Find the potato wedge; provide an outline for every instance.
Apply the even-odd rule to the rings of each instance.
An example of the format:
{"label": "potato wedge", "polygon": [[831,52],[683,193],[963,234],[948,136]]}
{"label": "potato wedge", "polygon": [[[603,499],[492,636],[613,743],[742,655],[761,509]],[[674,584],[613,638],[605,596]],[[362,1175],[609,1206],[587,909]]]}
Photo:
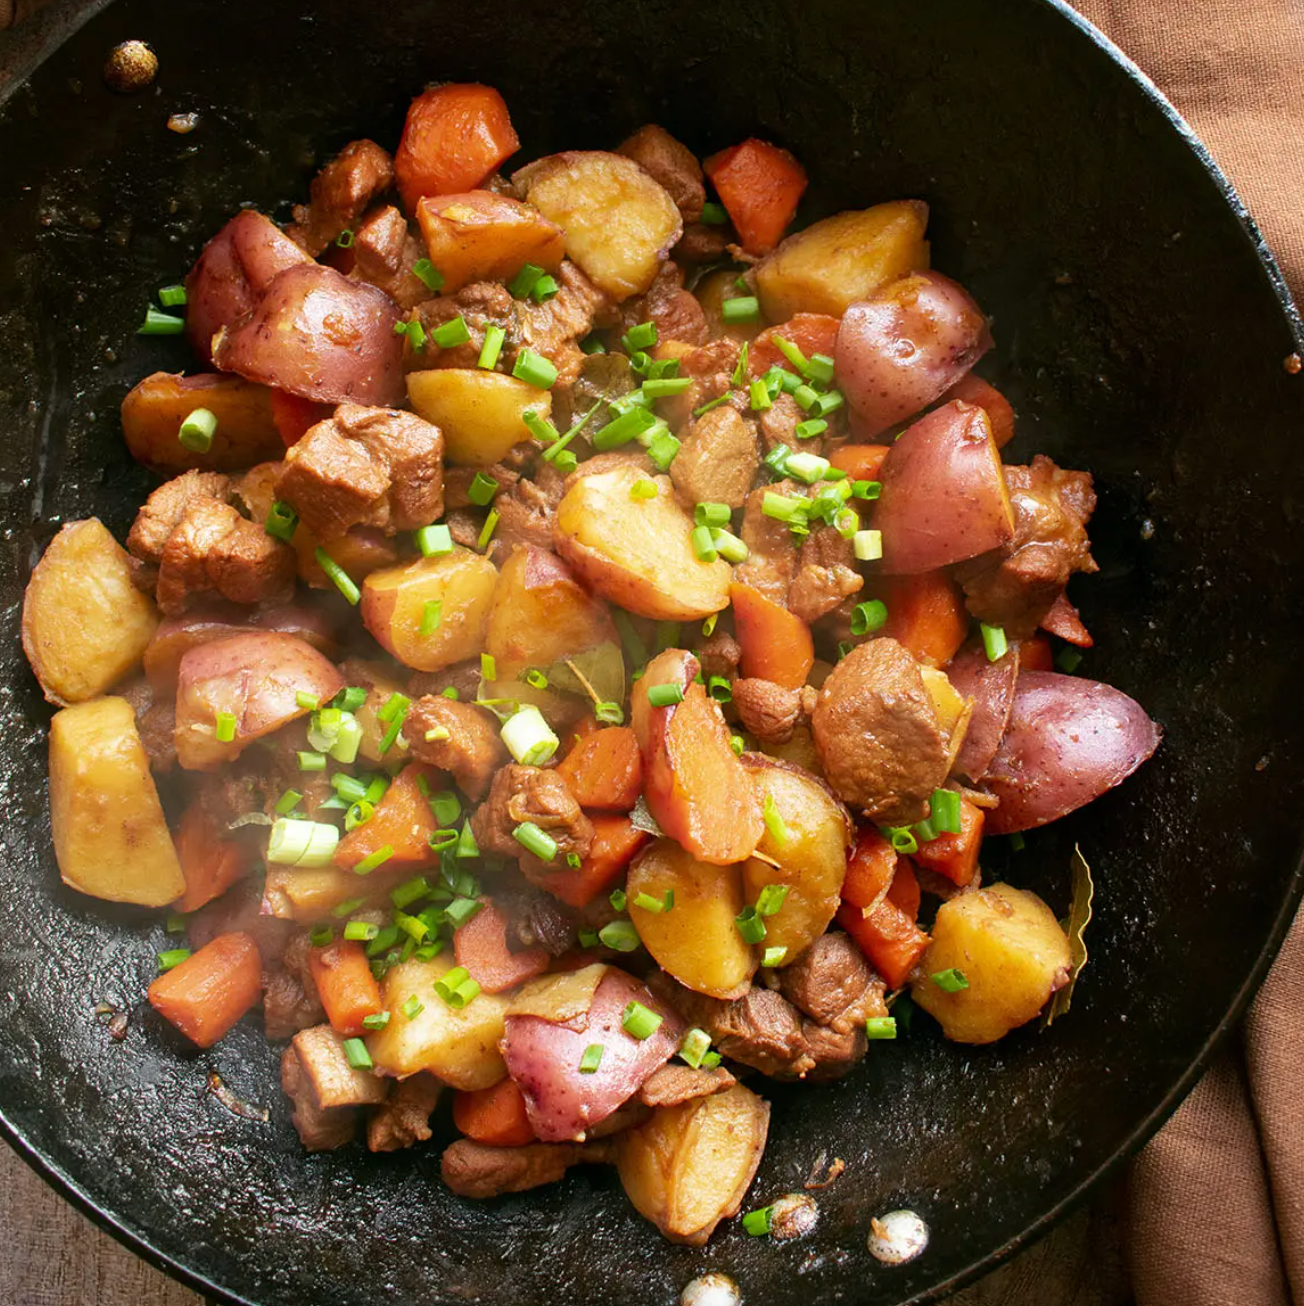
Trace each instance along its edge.
{"label": "potato wedge", "polygon": [[[364,582],[361,604],[362,622],[383,647],[405,665],[424,671],[434,671],[482,652],[498,573],[489,559],[460,547],[447,555],[418,558],[403,564],[371,573]],[[421,626],[431,602],[440,603],[438,623],[430,634],[422,635]]]}
{"label": "potato wedge", "polygon": [[[1034,893],[1001,883],[961,894],[940,905],[932,932],[932,941],[920,964],[924,975],[911,985],[914,1001],[938,1020],[947,1039],[971,1044],[990,1043],[1035,1017],[1055,990],[1068,980],[1071,959],[1068,939],[1051,909]],[[930,976],[953,969],[961,971],[969,987],[946,993]]]}
{"label": "potato wedge", "polygon": [[682,233],[683,221],[672,197],[652,177],[628,157],[599,151],[572,151],[546,157],[513,174],[513,181],[527,200],[564,231],[567,255],[604,291],[618,302],[648,290],[660,265]]}
{"label": "potato wedge", "polygon": [[780,323],[801,312],[841,316],[849,306],[897,277],[929,267],[929,246],[924,236],[928,218],[928,205],[920,201],[906,200],[881,204],[866,210],[837,213],[787,238],[760,263],[756,272],[759,297],[766,317]]}
{"label": "potato wedge", "polygon": [[444,278],[443,294],[451,294],[474,281],[510,281],[528,261],[551,273],[559,270],[565,251],[563,231],[530,205],[483,189],[463,193],[425,197],[418,205],[416,214],[431,261]]}
{"label": "potato wedge", "polygon": [[[742,874],[739,866],[716,866],[699,861],[672,840],[664,837],[645,848],[630,865],[626,889],[629,915],[648,951],[661,967],[687,987],[716,998],[735,999],[747,991],[759,962],[755,949],[743,941],[734,920],[745,904]],[[654,913],[636,904],[638,894],[646,894],[660,903],[673,890],[673,910]]]}
{"label": "potato wedge", "polygon": [[551,552],[531,545],[517,549],[503,566],[498,579],[487,630],[487,650],[495,659],[498,676],[507,680],[527,667],[546,668],[556,661],[618,638],[605,605],[580,585],[568,566]]}
{"label": "potato wedge", "polygon": [[559,552],[591,589],[629,611],[658,620],[698,621],[728,606],[731,567],[721,559],[706,563],[697,558],[690,543],[693,522],[676,501],[670,481],[663,475],[653,479],[659,493],[652,499],[632,500],[629,492],[635,480],[648,479],[640,468],[628,464],[574,479],[558,507],[553,534]]}
{"label": "potato wedge", "polygon": [[782,965],[790,964],[823,933],[838,909],[853,831],[847,812],[816,777],[792,765],[778,764],[756,754],[744,754],[743,760],[764,800],[768,797],[787,834],[780,838],[768,827],[757,849],[779,865],[751,857],[742,867],[745,901],[755,903],[766,885],[784,885],[789,890],[781,908],[766,920],[765,948],[782,947],[787,949]]}
{"label": "potato wedge", "polygon": [[68,707],[55,714],[50,727],[50,803],[53,840],[61,877],[69,886],[99,899],[156,907],[172,902],[185,891],[185,881],[135,722],[134,710],[124,698],[108,697]]}
{"label": "potato wedge", "polygon": [[502,459],[514,445],[530,438],[522,418],[530,408],[545,421],[551,414],[551,394],[512,376],[480,369],[440,368],[408,373],[407,382],[410,402],[419,415],[440,428],[444,436],[446,461],[463,466],[488,466]]}
{"label": "potato wedge", "polygon": [[97,518],[65,524],[51,542],[33,572],[25,593],[22,618],[23,649],[48,701],[62,705],[93,699],[137,668],[160,620],[153,601],[133,586],[129,556]]}
{"label": "potato wedge", "polygon": [[[428,962],[412,960],[390,968],[382,984],[382,1000],[391,1017],[385,1029],[367,1037],[367,1045],[378,1072],[403,1078],[426,1069],[455,1089],[474,1090],[489,1087],[506,1077],[506,1066],[499,1051],[509,999],[503,995],[481,992],[465,1008],[457,1009],[444,1002],[434,991],[434,983],[455,965],[453,957],[447,953]],[[424,1006],[410,1020],[402,1009],[413,995]]]}
{"label": "potato wedge", "polygon": [[330,867],[312,868],[268,864],[262,908],[266,915],[313,925],[328,917],[333,909],[346,902],[361,899],[361,908],[378,907],[387,912],[392,908],[388,893],[407,873],[387,874],[383,866],[366,878]]}
{"label": "potato wedge", "polygon": [[[187,469],[234,471],[283,456],[286,447],[274,421],[270,388],[233,375],[203,374],[192,376],[155,372],[137,384],[123,400],[120,417],[129,452],[142,464],[164,475],[175,475]],[[210,449],[201,453],[183,446],[177,437],[181,424],[197,407],[211,411],[218,421]]]}
{"label": "potato wedge", "polygon": [[727,1091],[658,1110],[649,1122],[618,1135],[617,1162],[620,1179],[633,1205],[671,1241],[697,1246],[705,1244],[720,1221],[736,1215],[759,1166],[768,1132],[770,1106],[745,1086],[736,1085]]}

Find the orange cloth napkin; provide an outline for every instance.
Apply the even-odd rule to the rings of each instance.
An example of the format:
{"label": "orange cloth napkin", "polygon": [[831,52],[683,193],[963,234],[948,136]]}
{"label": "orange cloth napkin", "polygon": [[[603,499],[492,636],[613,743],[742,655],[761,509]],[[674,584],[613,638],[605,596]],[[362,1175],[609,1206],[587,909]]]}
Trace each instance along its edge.
{"label": "orange cloth napkin", "polygon": [[[1304,922],[1299,918],[1239,1035],[1132,1167],[1129,1186],[1129,1255],[1137,1306],[1304,1306],[1304,1116],[1296,1083],[1304,1067]],[[1229,176],[1274,251],[1298,302],[1304,303],[1304,0],[1074,0],[1075,6],[1140,65],[1182,112]]]}

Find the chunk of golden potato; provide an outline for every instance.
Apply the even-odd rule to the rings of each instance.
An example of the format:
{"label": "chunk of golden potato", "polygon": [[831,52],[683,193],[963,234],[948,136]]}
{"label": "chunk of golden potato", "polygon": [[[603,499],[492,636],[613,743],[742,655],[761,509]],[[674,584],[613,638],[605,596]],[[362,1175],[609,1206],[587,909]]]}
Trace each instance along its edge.
{"label": "chunk of golden potato", "polygon": [[[157,372],[145,378],[123,399],[120,418],[127,446],[137,460],[163,475],[174,475],[188,469],[231,471],[247,468],[265,460],[282,458],[286,447],[273,418],[270,388],[233,375],[212,373],[189,376]],[[217,424],[210,449],[201,453],[183,446],[177,437],[182,423],[196,408],[205,408],[216,416]]]}
{"label": "chunk of golden potato", "polygon": [[768,826],[757,849],[779,865],[751,857],[742,867],[746,901],[755,904],[765,885],[787,885],[788,892],[779,911],[765,919],[767,933],[763,946],[787,948],[784,965],[791,963],[823,933],[838,909],[853,831],[846,812],[816,777],[791,764],[775,764],[756,754],[747,754],[742,758],[763,799],[769,798],[786,831],[786,838],[778,839]]}
{"label": "chunk of golden potato", "polygon": [[[740,866],[718,866],[699,861],[673,840],[663,837],[644,849],[630,866],[626,888],[630,918],[649,953],[663,969],[692,990],[723,999],[737,998],[747,991],[758,963],[756,951],[741,938],[735,919],[745,904]],[[670,890],[674,895],[672,910],[658,913],[637,906],[636,897],[643,893],[662,903]]]}
{"label": "chunk of golden potato", "polygon": [[76,890],[106,900],[159,908],[183,894],[185,882],[129,702],[119,697],[107,697],[68,707],[55,714],[51,722],[49,788],[53,841],[62,880]]}
{"label": "chunk of golden potato", "polygon": [[[485,635],[498,573],[489,559],[459,546],[451,554],[419,558],[368,574],[362,588],[361,611],[364,625],[377,641],[399,661],[417,670],[435,671],[484,651]],[[438,620],[428,634],[421,633],[430,603],[439,603]]]}
{"label": "chunk of golden potato", "polygon": [[487,650],[495,659],[498,676],[512,678],[525,668],[548,668],[552,663],[618,638],[605,604],[583,588],[564,562],[547,550],[531,545],[517,549],[502,567],[496,588],[487,631]]}
{"label": "chunk of golden potato", "polygon": [[[412,960],[390,968],[382,984],[382,1001],[391,1018],[384,1029],[367,1037],[367,1047],[378,1071],[403,1078],[426,1069],[456,1089],[471,1091],[489,1087],[506,1077],[506,1066],[499,1051],[509,999],[503,995],[482,992],[461,1010],[450,1006],[435,993],[434,983],[456,964],[450,952],[427,962]],[[410,1020],[403,1008],[413,996],[423,1007]]]}
{"label": "chunk of golden potato", "polygon": [[153,601],[133,586],[129,556],[97,518],[65,524],[34,569],[25,593],[22,620],[22,646],[47,700],[57,704],[77,703],[96,697],[137,668],[160,620]]}
{"label": "chunk of golden potato", "polygon": [[[977,1044],[992,1042],[1035,1017],[1054,991],[1066,983],[1070,969],[1070,942],[1049,907],[1035,893],[999,883],[957,896],[939,906],[929,947],[922,960],[923,977],[912,983],[913,1000],[940,1021],[945,1036],[955,1041]],[[953,968],[962,972],[969,987],[948,994],[929,977]]]}
{"label": "chunk of golden potato", "polygon": [[726,337],[740,341],[749,341],[755,339],[763,329],[761,321],[726,323],[723,318],[722,305],[726,299],[737,297],[746,293],[737,288],[737,270],[724,269],[706,275],[697,284],[694,291],[705,315],[709,333],[712,339]]}
{"label": "chunk of golden potato", "polygon": [[597,151],[571,151],[544,158],[515,173],[512,180],[528,201],[565,232],[567,255],[604,291],[618,302],[648,290],[660,265],[682,233],[682,217],[669,193],[627,156]]}
{"label": "chunk of golden potato", "polygon": [[407,380],[409,399],[418,415],[442,429],[446,459],[449,463],[468,466],[488,466],[501,460],[514,445],[530,438],[522,417],[530,409],[545,421],[551,414],[551,394],[507,374],[478,369],[438,368],[408,373]]}
{"label": "chunk of golden potato", "polygon": [[464,193],[424,197],[417,206],[417,218],[431,260],[444,279],[443,294],[451,294],[473,282],[511,279],[529,262],[552,273],[558,271],[565,251],[563,232],[534,209],[513,199],[483,189]]}
{"label": "chunk of golden potato", "polygon": [[942,670],[921,665],[920,672],[926,690],[933,704],[938,723],[947,744],[948,770],[953,766],[968,729],[974,708],[974,701],[961,694]]}
{"label": "chunk of golden potato", "polygon": [[721,1220],[736,1215],[759,1166],[768,1132],[770,1106],[745,1086],[736,1085],[727,1091],[658,1110],[647,1123],[617,1135],[617,1164],[619,1176],[631,1203],[671,1241],[696,1246],[704,1245]]}
{"label": "chunk of golden potato", "polygon": [[905,200],[881,204],[866,210],[839,213],[788,237],[758,265],[756,273],[760,301],[767,318],[780,323],[801,312],[840,316],[848,307],[895,278],[929,266],[929,246],[924,237],[929,207],[921,201]]}
{"label": "chunk of golden potato", "polygon": [[616,604],[636,614],[660,620],[698,621],[728,606],[731,568],[722,558],[706,563],[697,558],[690,543],[693,521],[677,503],[668,477],[654,477],[658,493],[651,499],[631,499],[630,490],[636,480],[648,479],[638,467],[625,464],[592,475],[575,477],[559,505],[553,528],[558,551],[589,587]]}

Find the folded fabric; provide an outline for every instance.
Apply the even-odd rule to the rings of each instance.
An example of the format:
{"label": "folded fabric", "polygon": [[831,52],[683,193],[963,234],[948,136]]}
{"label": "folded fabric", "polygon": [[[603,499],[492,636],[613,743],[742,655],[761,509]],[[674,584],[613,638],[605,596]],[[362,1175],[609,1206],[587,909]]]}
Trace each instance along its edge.
{"label": "folded fabric", "polygon": [[[1131,1168],[1129,1251],[1137,1306],[1304,1306],[1304,1115],[1299,1106],[1298,1076],[1304,1064],[1304,917],[1295,925],[1240,1034]],[[1079,11],[1097,25],[1153,79],[1186,117],[1236,187],[1275,254],[1298,302],[1304,301],[1304,5],[1297,0],[1186,0],[1168,5],[1149,0],[1075,0]]]}

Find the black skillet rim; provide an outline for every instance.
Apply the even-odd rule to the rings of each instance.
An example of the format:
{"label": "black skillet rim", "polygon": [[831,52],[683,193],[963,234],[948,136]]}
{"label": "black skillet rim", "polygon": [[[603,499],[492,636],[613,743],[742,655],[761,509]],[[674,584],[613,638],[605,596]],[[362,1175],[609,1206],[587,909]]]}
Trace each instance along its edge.
{"label": "black skillet rim", "polygon": [[[1184,1099],[1247,1008],[1274,961],[1304,895],[1304,856],[1301,852],[1292,871],[1289,889],[1250,973],[1204,1046],[1163,1100],[1138,1124],[1127,1139],[1070,1193],[1006,1243],[902,1306],[918,1306],[939,1301],[982,1276],[1040,1237],[1075,1208],[1145,1145]],[[1105,57],[1115,62],[1194,154],[1235,216],[1266,273],[1295,343],[1304,347],[1304,324],[1276,260],[1236,190],[1191,127],[1150,78],[1123,51],[1063,0],[1034,0],[1069,23]],[[63,1168],[33,1147],[0,1107],[0,1135],[21,1159],[71,1205],[126,1248],[183,1285],[224,1306],[260,1306],[255,1300],[235,1295],[151,1245],[146,1235],[131,1230],[119,1216],[96,1203]],[[10,50],[0,73],[7,70],[12,78],[0,104],[73,34],[112,1],[99,0],[80,6],[70,2],[38,15],[20,35],[9,35]]]}

